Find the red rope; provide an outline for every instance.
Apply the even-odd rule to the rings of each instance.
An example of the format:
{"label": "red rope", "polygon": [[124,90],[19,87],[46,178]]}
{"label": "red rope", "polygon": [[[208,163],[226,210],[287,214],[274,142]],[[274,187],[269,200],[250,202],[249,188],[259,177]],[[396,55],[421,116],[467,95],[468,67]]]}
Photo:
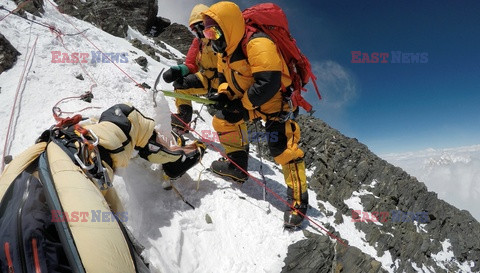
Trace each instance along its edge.
{"label": "red rope", "polygon": [[[92,76],[88,73],[86,69],[79,60],[78,64],[80,65],[80,66],[82,70],[87,76],[90,80],[92,84],[91,85],[89,91],[91,93],[93,93],[93,88],[97,87],[98,85],[97,83]],[[57,36],[61,42],[64,48],[69,52],[71,52],[66,46],[63,40],[60,36]]]}
{"label": "red rope", "polygon": [[119,66],[114,62],[111,59],[108,55],[107,55],[98,47],[82,32],[58,9],[58,7],[53,4],[50,0],[47,1],[63,16],[65,20],[73,26],[83,37],[105,57],[114,65],[125,75],[136,84],[136,86],[140,88],[144,91],[146,91],[146,89],[134,79],[126,72]]}
{"label": "red rope", "polygon": [[[325,232],[331,237],[339,242],[345,246],[349,247],[344,241],[327,230],[319,224],[309,217],[297,209],[291,204],[289,203],[279,195],[272,190],[263,183],[257,178],[241,167],[237,163],[231,159],[224,153],[219,149],[213,145],[209,143],[209,146],[219,153],[228,160],[232,163],[239,169],[246,174],[261,187],[270,193],[276,198],[283,203],[301,215],[306,219],[319,228]],[[199,135],[203,142],[208,143],[212,142],[205,138],[198,133],[194,130],[186,123],[177,116],[172,113],[176,118],[186,125],[189,130]]]}
{"label": "red rope", "polygon": [[[102,107],[89,106],[91,107],[86,107],[77,111],[67,112],[59,110],[61,109],[57,106],[63,101],[71,99],[82,99],[84,95],[89,93],[93,94],[93,88],[98,86],[97,82],[94,79],[87,71],[85,67],[83,66],[81,62],[78,62],[82,70],[87,76],[90,80],[92,84],[86,94],[80,96],[76,96],[66,97],[60,100],[56,103],[52,109],[55,120],[59,122],[58,126],[64,122],[68,122],[71,118],[61,118],[60,116],[63,114],[72,114],[82,112],[89,109],[99,109]],[[56,35],[56,38],[59,40],[66,51],[71,52],[67,47],[62,37],[65,35],[61,31],[50,24],[49,29],[52,33]],[[73,118],[75,118],[79,116],[81,121],[81,115],[75,115]]]}
{"label": "red rope", "polygon": [[[63,40],[62,36],[64,36],[63,32],[62,32],[53,26],[49,26],[50,31],[55,34],[57,39],[61,42],[62,46],[64,47],[66,51],[71,52],[71,50],[69,50]],[[80,61],[78,63],[80,66],[82,70],[88,77],[92,83],[92,84],[90,87],[90,93],[92,93],[93,92],[93,88],[98,86],[97,82],[93,79],[93,78],[87,71]]]}
{"label": "red rope", "polygon": [[10,116],[9,124],[7,129],[6,138],[3,151],[2,162],[1,168],[0,172],[3,172],[5,166],[5,162],[4,162],[6,154],[7,154],[7,148],[10,132],[12,126],[14,115],[15,108],[22,84],[25,75],[26,69],[34,51],[35,51],[36,44],[38,39],[38,36],[31,48],[27,51],[27,56],[28,56],[25,61],[24,68],[17,86],[15,97]]}
{"label": "red rope", "polygon": [[19,10],[25,5],[32,0],[27,0],[23,2],[17,6],[17,8],[13,10],[6,15],[2,18],[1,17],[0,22],[10,15],[18,10]]}
{"label": "red rope", "polygon": [[55,120],[60,122],[62,120],[66,118],[64,118],[59,117],[63,114],[70,114],[79,113],[89,109],[101,109],[101,107],[94,106],[86,107],[76,111],[68,112],[62,111],[58,106],[60,103],[66,100],[75,99],[82,99],[84,95],[79,95],[81,96],[76,96],[66,97],[60,100],[54,105],[52,109]]}
{"label": "red rope", "polygon": [[[280,196],[261,182],[261,181],[242,168],[225,154],[220,150],[213,145],[209,144],[210,148],[211,147],[223,156],[232,163],[243,172],[253,179],[259,186],[264,187],[266,191],[270,192],[273,196],[282,202],[301,215],[306,219],[325,232],[332,238],[336,240],[345,246],[349,246],[345,242],[338,237],[331,233],[326,229],[306,215],[301,212],[290,204]],[[85,34],[81,33],[84,38],[93,46],[105,56],[113,64],[124,74],[131,80],[140,88],[144,91],[146,91],[144,87],[142,86],[136,81],[127,73],[122,69],[105,54],[92,42],[88,38]],[[182,122],[188,129],[198,135],[205,143],[211,142],[193,129],[186,123],[175,114],[173,112],[172,115]],[[50,0],[47,0],[65,19],[68,22],[78,31],[80,31]]]}

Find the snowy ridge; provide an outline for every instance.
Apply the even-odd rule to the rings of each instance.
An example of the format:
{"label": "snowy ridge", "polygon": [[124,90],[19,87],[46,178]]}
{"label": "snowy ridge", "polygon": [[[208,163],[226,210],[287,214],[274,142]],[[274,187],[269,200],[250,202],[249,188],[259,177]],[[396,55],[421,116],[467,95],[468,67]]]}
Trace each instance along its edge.
{"label": "snowy ridge", "polygon": [[[129,27],[128,30],[126,39],[130,40],[137,39],[143,43],[148,45],[161,52],[168,53],[172,53],[176,58],[180,59],[185,56],[181,53],[181,52],[169,45],[164,43],[166,49],[163,48],[159,46],[150,38],[146,37],[136,30]],[[160,59],[162,64],[163,64],[170,66],[175,65],[178,63],[176,61],[168,59],[162,56],[163,55],[156,54]]]}
{"label": "snowy ridge", "polygon": [[[395,267],[394,262],[390,253],[386,252],[381,256],[379,256],[376,249],[368,243],[368,242],[365,238],[366,234],[364,232],[356,230],[355,224],[351,217],[349,217],[342,215],[343,219],[343,223],[336,225],[336,229],[338,230],[342,237],[349,240],[350,245],[358,247],[361,250],[382,263],[382,268],[389,272],[394,272]],[[356,210],[365,211],[363,205],[359,196],[364,195],[374,195],[367,188],[373,187],[377,182],[372,180],[372,183],[363,189],[358,192],[354,191],[349,199],[344,200],[344,203],[352,210]],[[381,222],[373,222],[373,224],[382,225]],[[331,224],[335,226],[335,224],[332,219]],[[332,207],[330,203],[328,207]]]}

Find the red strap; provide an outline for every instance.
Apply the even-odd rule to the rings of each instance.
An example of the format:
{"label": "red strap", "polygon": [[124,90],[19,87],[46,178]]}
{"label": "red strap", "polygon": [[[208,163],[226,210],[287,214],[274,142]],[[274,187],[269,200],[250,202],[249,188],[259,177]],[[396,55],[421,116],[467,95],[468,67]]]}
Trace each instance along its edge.
{"label": "red strap", "polygon": [[309,73],[310,71],[310,77],[314,86],[319,99],[321,100],[322,98],[317,85],[316,80],[317,78],[316,77],[310,69]]}
{"label": "red strap", "polygon": [[251,37],[254,33],[258,31],[258,29],[252,26],[248,25],[246,25],[245,28],[245,32],[244,36],[241,41],[241,44],[242,50],[244,54],[247,59],[246,60],[248,63],[247,47],[247,45]]}
{"label": "red strap", "polygon": [[67,127],[72,125],[77,124],[82,120],[82,116],[79,114],[76,115],[72,117],[62,118],[61,118],[56,115],[54,115],[55,120],[59,121],[58,122],[56,126],[59,127]]}
{"label": "red strap", "polygon": [[299,106],[303,108],[308,112],[310,112],[312,109],[312,105],[310,104],[301,96],[300,91],[294,91],[292,94],[291,99],[293,104],[297,106]]}
{"label": "red strap", "polygon": [[80,134],[84,136],[88,135],[89,131],[88,133],[88,130],[81,126],[78,123],[74,125],[74,129],[80,133]]}

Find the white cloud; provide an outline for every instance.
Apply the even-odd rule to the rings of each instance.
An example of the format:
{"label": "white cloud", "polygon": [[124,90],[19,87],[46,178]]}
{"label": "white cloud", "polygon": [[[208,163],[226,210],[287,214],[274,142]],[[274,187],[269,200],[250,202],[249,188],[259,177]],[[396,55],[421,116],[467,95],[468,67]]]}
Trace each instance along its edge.
{"label": "white cloud", "polygon": [[325,61],[323,62],[312,62],[312,69],[317,78],[317,83],[322,96],[322,107],[326,107],[330,109],[340,109],[348,105],[356,99],[357,95],[357,87],[356,82],[352,74],[347,71],[344,67],[333,61]]}
{"label": "white cloud", "polygon": [[477,203],[480,198],[480,145],[471,146],[438,150],[432,149],[423,150],[423,151],[383,155],[382,158],[395,165],[400,167],[426,184],[429,190],[437,193],[438,197],[446,201],[460,209],[467,209],[476,219],[480,221],[480,208]]}
{"label": "white cloud", "polygon": [[347,113],[346,108],[354,102],[358,95],[358,90],[355,78],[353,74],[339,64],[333,61],[316,62],[311,60],[312,70],[317,78],[317,83],[322,99],[318,100],[313,84],[309,83],[306,87],[308,91],[304,96],[312,105],[315,111],[315,115],[333,127],[340,130],[345,133],[348,133],[349,124],[346,118]]}

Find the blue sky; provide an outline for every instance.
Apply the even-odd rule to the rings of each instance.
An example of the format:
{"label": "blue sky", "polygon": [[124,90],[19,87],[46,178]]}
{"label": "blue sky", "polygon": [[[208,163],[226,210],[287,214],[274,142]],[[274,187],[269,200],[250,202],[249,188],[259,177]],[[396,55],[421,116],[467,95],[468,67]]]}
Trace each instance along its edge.
{"label": "blue sky", "polygon": [[[480,144],[480,1],[474,1],[406,1],[284,1],[274,1],[284,9],[289,20],[291,31],[302,51],[311,60],[324,100],[318,101],[312,86],[306,98],[314,105],[317,116],[347,136],[356,138],[378,154],[410,151],[431,148],[444,148]],[[160,3],[159,14],[180,23],[186,24],[189,12],[197,1],[184,1],[168,8]],[[369,54],[386,52],[390,54],[387,63],[352,63],[352,51],[361,51]],[[428,54],[428,61],[424,63],[392,63],[391,51]],[[260,1],[235,1],[242,9]],[[215,1],[204,1],[208,5]]]}

